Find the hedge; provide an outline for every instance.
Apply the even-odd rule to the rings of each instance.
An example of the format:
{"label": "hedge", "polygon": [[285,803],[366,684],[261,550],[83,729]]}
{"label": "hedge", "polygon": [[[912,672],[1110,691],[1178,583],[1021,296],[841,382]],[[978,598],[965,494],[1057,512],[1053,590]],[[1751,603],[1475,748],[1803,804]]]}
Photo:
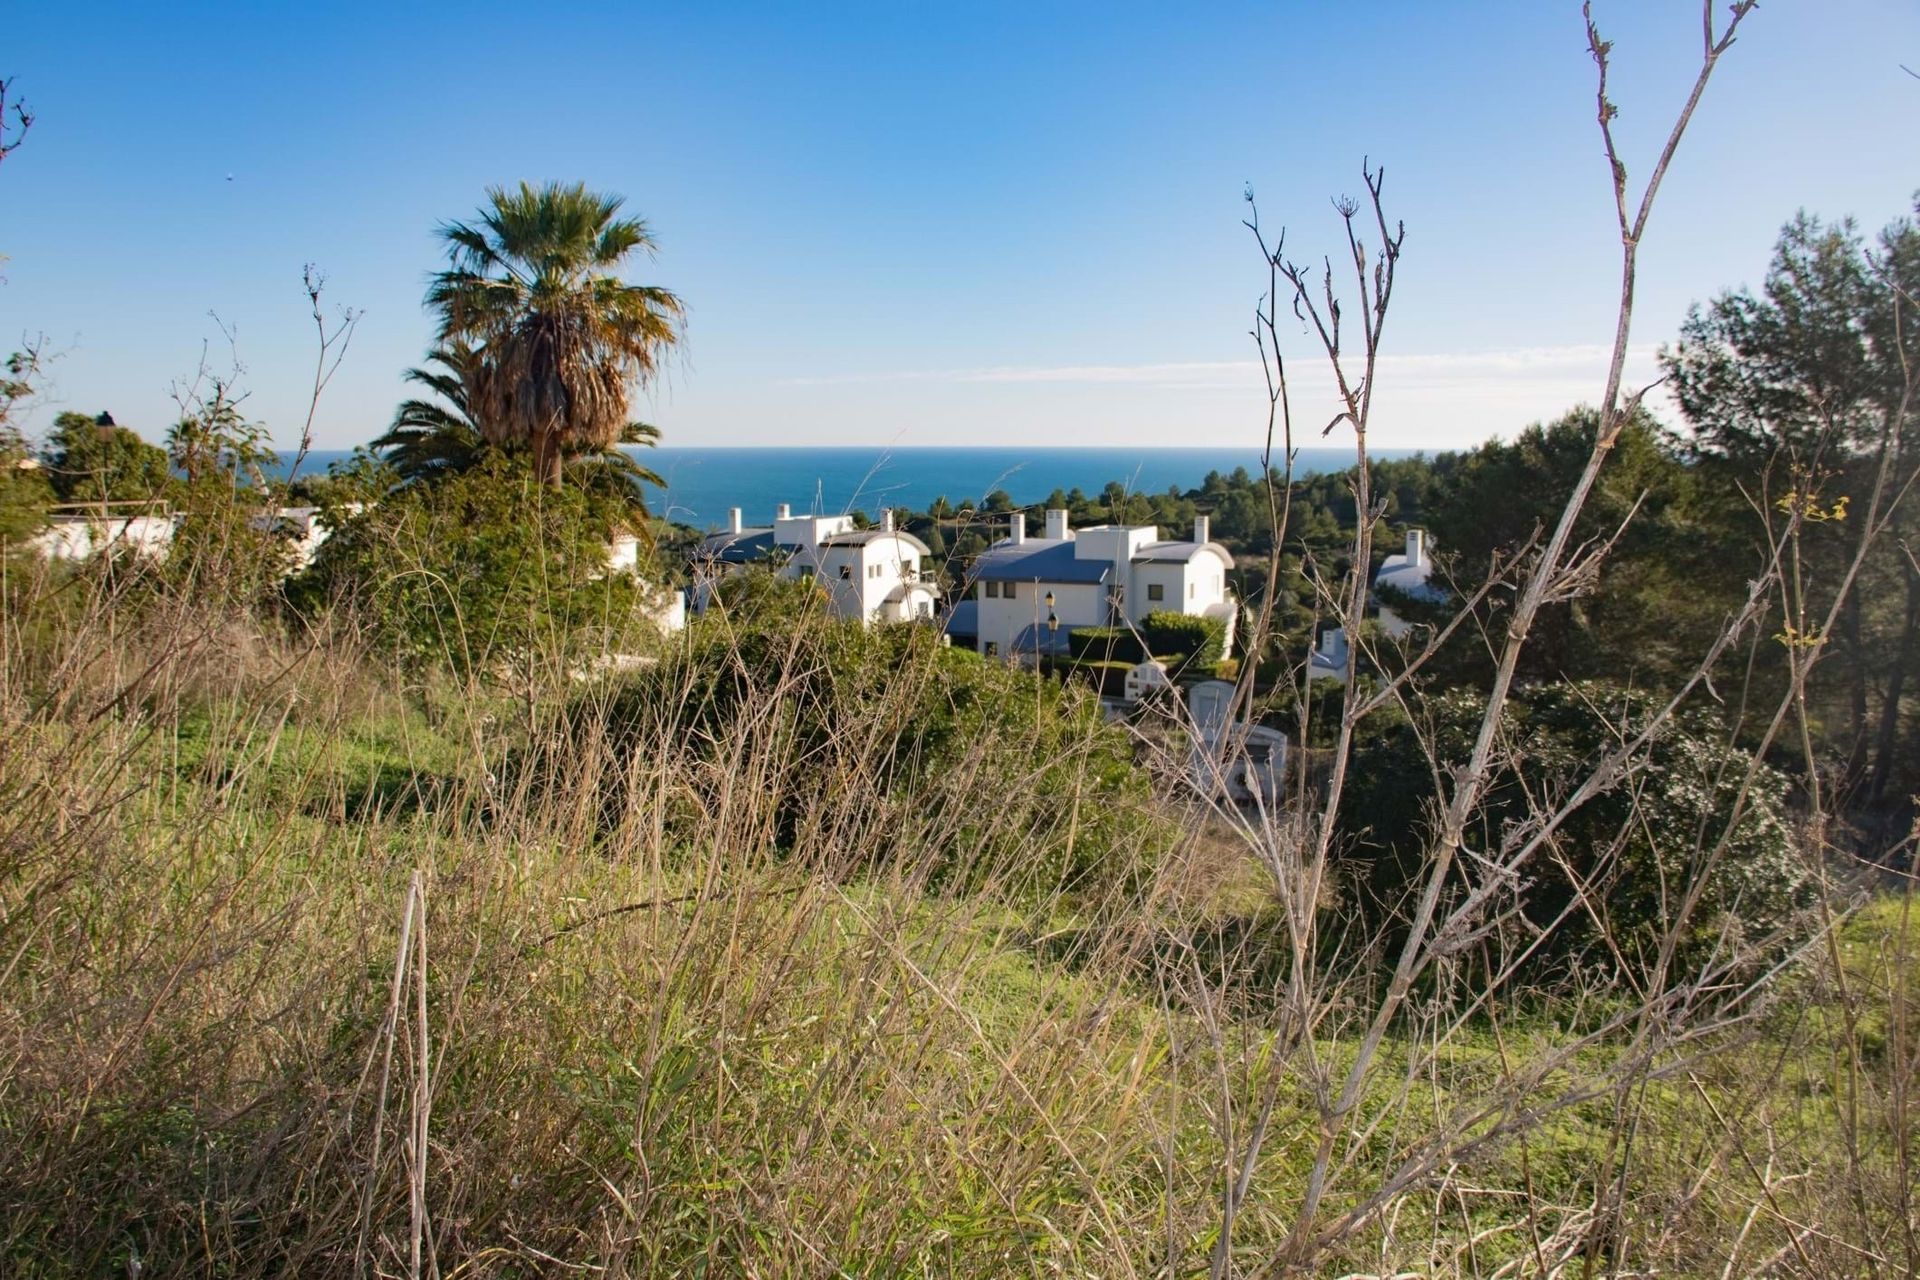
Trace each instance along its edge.
{"label": "hedge", "polygon": [[1148,614],[1142,621],[1139,630],[1148,650],[1155,656],[1170,661],[1176,657],[1185,657],[1191,664],[1210,665],[1219,662],[1224,655],[1226,630],[1224,623],[1216,619],[1167,611],[1157,611]]}
{"label": "hedge", "polygon": [[1069,677],[1087,681],[1100,695],[1117,698],[1124,695],[1126,675],[1134,669],[1135,663],[1113,660],[1075,660],[1058,667]]}
{"label": "hedge", "polygon": [[1122,627],[1079,627],[1070,631],[1068,638],[1069,655],[1077,662],[1123,662],[1131,665],[1146,660],[1140,637],[1130,629]]}
{"label": "hedge", "polygon": [[1152,656],[1173,668],[1210,667],[1222,660],[1225,646],[1225,624],[1217,619],[1158,610],[1145,616],[1137,631],[1127,627],[1084,627],[1072,629],[1068,638],[1069,653],[1075,660],[1138,663]]}

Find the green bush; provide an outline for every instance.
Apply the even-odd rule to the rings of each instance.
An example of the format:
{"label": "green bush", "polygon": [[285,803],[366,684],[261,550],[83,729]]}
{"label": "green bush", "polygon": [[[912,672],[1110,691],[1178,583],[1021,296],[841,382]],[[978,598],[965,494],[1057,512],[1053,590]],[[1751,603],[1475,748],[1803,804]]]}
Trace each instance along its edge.
{"label": "green bush", "polygon": [[1170,662],[1181,660],[1188,664],[1210,665],[1219,662],[1224,656],[1226,631],[1224,623],[1217,619],[1168,611],[1155,611],[1146,615],[1138,628],[1149,652],[1155,657]]}
{"label": "green bush", "polygon": [[[1680,964],[1697,961],[1724,942],[1779,937],[1812,900],[1813,886],[1786,819],[1786,779],[1764,764],[1736,812],[1738,788],[1754,762],[1747,752],[1727,744],[1726,727],[1704,712],[1677,716],[1653,742],[1633,779],[1595,795],[1568,816],[1551,845],[1534,855],[1517,884],[1498,888],[1491,916],[1512,905],[1504,931],[1515,948],[1534,947],[1527,972],[1579,966],[1642,972],[1653,962],[1680,898],[1703,871],[1702,852],[1726,838],[1677,950]],[[1443,694],[1415,710],[1418,722],[1401,719],[1358,740],[1342,809],[1342,826],[1358,835],[1345,867],[1359,913],[1390,942],[1402,936],[1409,897],[1422,885],[1435,814],[1434,774],[1422,742],[1430,743],[1445,770],[1468,758],[1484,706],[1482,694],[1464,690]],[[1465,832],[1468,849],[1494,850],[1532,830],[1539,808],[1552,806],[1588,776],[1595,763],[1651,717],[1655,703],[1645,694],[1598,682],[1530,687],[1517,692],[1485,798]],[[1482,888],[1478,859],[1457,860],[1450,896]],[[1586,905],[1574,905],[1579,884],[1589,887]]]}
{"label": "green bush", "polygon": [[54,496],[44,468],[36,464],[23,438],[10,428],[0,427],[0,552],[12,551],[43,528],[47,521],[47,510]]}
{"label": "green bush", "polygon": [[[660,761],[674,780],[636,787],[631,770],[615,769],[600,788],[602,820],[615,823],[641,807],[668,826],[670,840],[697,849],[711,830],[711,816],[741,802],[734,789],[746,785],[777,816],[770,837],[778,850],[835,848],[837,874],[861,874],[899,865],[952,889],[993,882],[1042,893],[1079,887],[1105,892],[1154,862],[1175,833],[1153,809],[1147,776],[1133,764],[1126,734],[1104,722],[1097,701],[1081,690],[944,645],[930,628],[903,625],[867,628],[819,616],[733,613],[698,618],[674,653],[608,692],[590,691],[575,699],[556,749],[575,758],[529,760],[541,777],[580,778],[584,759]],[[849,848],[823,836],[856,815],[893,833],[888,847]]]}
{"label": "green bush", "polygon": [[1140,637],[1127,627],[1081,627],[1070,630],[1068,638],[1069,654],[1075,661],[1096,662],[1118,662],[1132,664],[1145,660],[1146,655]]}
{"label": "green bush", "polygon": [[468,471],[429,483],[410,484],[355,515],[344,514],[306,572],[288,584],[288,603],[306,617],[344,605],[367,627],[377,649],[421,666],[446,665],[459,672],[523,668],[529,663],[570,662],[611,651],[639,630],[636,583],[628,575],[607,572],[607,539],[619,516],[577,487],[552,488],[539,484],[525,459],[497,452]]}
{"label": "green bush", "polygon": [[1084,681],[1103,697],[1120,697],[1124,692],[1126,675],[1138,664],[1117,660],[1070,660],[1055,665],[1066,676]]}

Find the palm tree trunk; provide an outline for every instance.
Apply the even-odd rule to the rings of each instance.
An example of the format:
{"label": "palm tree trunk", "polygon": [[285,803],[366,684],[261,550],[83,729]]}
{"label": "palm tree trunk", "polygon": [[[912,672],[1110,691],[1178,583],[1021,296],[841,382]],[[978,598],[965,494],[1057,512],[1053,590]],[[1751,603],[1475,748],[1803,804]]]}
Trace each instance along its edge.
{"label": "palm tree trunk", "polygon": [[549,430],[536,433],[534,443],[536,473],[544,485],[556,488],[560,487],[562,476],[562,452],[555,432]]}

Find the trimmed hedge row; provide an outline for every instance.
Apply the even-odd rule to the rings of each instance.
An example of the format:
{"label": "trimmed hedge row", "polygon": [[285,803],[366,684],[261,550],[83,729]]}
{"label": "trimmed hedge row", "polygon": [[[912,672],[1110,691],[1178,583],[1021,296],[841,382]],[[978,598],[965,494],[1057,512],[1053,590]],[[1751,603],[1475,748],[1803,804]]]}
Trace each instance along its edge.
{"label": "trimmed hedge row", "polygon": [[1119,662],[1136,664],[1146,658],[1139,638],[1130,629],[1115,627],[1085,627],[1072,629],[1068,637],[1069,654],[1077,662]]}
{"label": "trimmed hedge row", "polygon": [[1175,668],[1189,665],[1210,666],[1222,660],[1225,646],[1225,624],[1217,619],[1158,610],[1145,616],[1137,630],[1125,627],[1076,628],[1068,635],[1069,652],[1075,660],[1138,663],[1151,655]]}

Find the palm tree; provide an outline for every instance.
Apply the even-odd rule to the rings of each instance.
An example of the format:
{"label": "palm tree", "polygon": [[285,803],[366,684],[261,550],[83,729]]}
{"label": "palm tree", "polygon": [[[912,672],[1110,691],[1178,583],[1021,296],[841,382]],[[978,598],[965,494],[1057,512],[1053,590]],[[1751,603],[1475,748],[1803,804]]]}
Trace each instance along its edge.
{"label": "palm tree", "polygon": [[[403,378],[432,392],[438,399],[409,399],[399,406],[389,430],[370,445],[396,473],[401,485],[430,481],[469,470],[492,448],[474,424],[471,410],[472,382],[480,362],[475,350],[459,340],[432,349],[427,358],[428,367],[408,369]],[[643,524],[650,518],[644,486],[666,487],[658,473],[640,464],[627,447],[653,447],[661,436],[658,428],[642,422],[628,422],[613,446],[566,455],[563,465],[585,489],[620,501]]]}
{"label": "palm tree", "polygon": [[516,189],[492,188],[475,224],[449,223],[440,230],[449,247],[450,268],[435,276],[426,300],[442,314],[440,339],[468,342],[478,354],[468,387],[471,422],[488,443],[531,447],[541,479],[557,486],[567,456],[603,452],[619,443],[629,424],[629,391],[655,374],[662,354],[679,339],[684,314],[680,299],[667,289],[625,283],[614,272],[636,249],[651,253],[655,245],[644,221],[617,218],[622,198],[588,192],[583,184],[532,186],[523,182]]}
{"label": "palm tree", "polygon": [[399,405],[388,431],[370,445],[394,469],[403,484],[457,474],[473,466],[487,446],[471,415],[471,390],[478,363],[477,352],[465,341],[455,340],[435,347],[427,356],[428,367],[407,369],[404,380],[431,391],[438,399],[410,399]]}
{"label": "palm tree", "polygon": [[645,484],[664,489],[667,483],[658,473],[640,463],[628,447],[654,447],[660,439],[660,430],[650,424],[635,421],[627,423],[615,444],[608,448],[569,456],[566,460],[566,468],[584,488],[619,498],[644,519],[650,517],[645,502]]}

